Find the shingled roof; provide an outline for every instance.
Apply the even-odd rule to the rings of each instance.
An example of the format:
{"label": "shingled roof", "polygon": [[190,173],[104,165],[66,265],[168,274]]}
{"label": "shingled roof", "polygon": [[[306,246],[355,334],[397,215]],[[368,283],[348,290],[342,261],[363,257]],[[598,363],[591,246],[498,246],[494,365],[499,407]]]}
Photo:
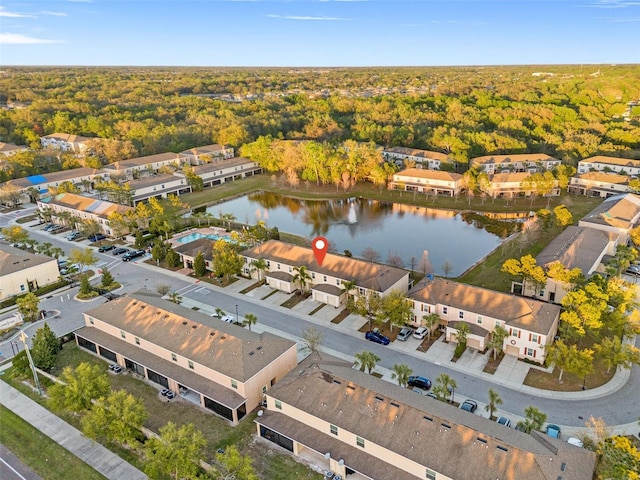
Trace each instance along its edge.
{"label": "shingled roof", "polygon": [[0,247],[0,277],[43,264],[55,261],[53,258],[39,254],[33,254],[18,248],[13,247],[7,244],[2,244]]}
{"label": "shingled roof", "polygon": [[376,264],[353,258],[328,253],[320,267],[317,262],[311,249],[275,240],[271,240],[265,243],[242,252],[243,256],[256,259],[263,258],[268,261],[281,263],[286,265],[301,266],[306,266],[309,271],[332,276],[340,279],[356,281],[356,286],[379,292],[384,292],[404,277],[410,273],[405,270],[380,264]]}
{"label": "shingled roof", "polygon": [[[505,480],[556,480],[561,477],[565,480],[583,480],[593,476],[596,458],[594,453],[568,444],[562,440],[538,437],[505,427],[485,418],[456,408],[444,402],[429,398],[352,368],[350,364],[323,354],[313,354],[269,390],[268,395],[300,411],[336,426],[398,455],[456,480],[498,479]],[[336,451],[327,447],[333,458],[343,458],[347,466],[373,478],[413,478],[405,473],[394,476],[396,468],[402,470],[402,461],[396,461],[381,471],[377,470],[384,455],[372,455],[361,449],[357,452],[344,448]],[[284,408],[282,413],[269,411],[255,421],[279,427],[285,435],[308,444],[326,438],[326,433],[308,426],[290,425],[271,414],[285,415],[288,409]]]}
{"label": "shingled roof", "polygon": [[148,341],[239,381],[246,381],[291,348],[295,348],[296,343],[266,332],[259,334],[167,301],[152,293],[138,292],[128,296],[124,296],[85,312],[89,316],[109,324],[120,330]]}
{"label": "shingled roof", "polygon": [[454,182],[459,180],[464,177],[460,174],[437,170],[422,169],[414,168],[408,168],[397,173],[393,176],[414,177],[427,179],[449,181]]}
{"label": "shingled roof", "polygon": [[506,163],[531,162],[554,161],[559,161],[559,160],[546,154],[542,154],[532,153],[528,154],[523,154],[493,155],[482,156],[471,159],[471,163],[485,164],[489,164],[493,163],[497,164]]}
{"label": "shingled roof", "polygon": [[106,218],[113,213],[119,213],[124,214],[134,208],[127,206],[71,193],[63,193],[40,201],[50,205],[56,205],[96,215],[102,218]]}
{"label": "shingled roof", "polygon": [[421,282],[409,292],[408,297],[431,305],[442,305],[505,321],[506,325],[525,329],[532,332],[548,335],[560,312],[559,306],[527,298],[486,289],[439,278]]}
{"label": "shingled roof", "polygon": [[581,162],[590,163],[598,163],[616,165],[636,168],[640,167],[640,160],[623,158],[618,157],[604,156],[594,156],[581,160]]}
{"label": "shingled roof", "polygon": [[536,262],[540,265],[547,266],[555,262],[559,262],[567,269],[579,268],[586,276],[594,264],[602,255],[610,241],[610,234],[601,230],[575,226],[568,226],[562,233],[552,240],[536,258]]}
{"label": "shingled roof", "polygon": [[601,225],[605,225],[628,230],[634,227],[634,222],[640,214],[640,195],[630,194],[617,195],[607,198],[601,204],[586,215],[580,220],[580,224],[587,223],[591,223]]}
{"label": "shingled roof", "polygon": [[143,167],[150,164],[160,162],[165,162],[174,160],[179,163],[179,157],[178,153],[168,152],[141,157],[132,158],[115,162],[105,166],[104,168],[110,170],[118,170],[139,167]]}

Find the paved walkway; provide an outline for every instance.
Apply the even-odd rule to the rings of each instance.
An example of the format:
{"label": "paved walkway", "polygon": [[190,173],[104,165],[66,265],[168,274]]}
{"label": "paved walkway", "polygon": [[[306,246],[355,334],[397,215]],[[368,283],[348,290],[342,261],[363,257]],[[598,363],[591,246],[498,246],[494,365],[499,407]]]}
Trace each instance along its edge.
{"label": "paved walkway", "polygon": [[125,479],[130,480],[142,480],[148,478],[145,474],[101,445],[85,437],[82,433],[29,398],[4,382],[0,380],[0,403],[36,428],[103,475],[108,479],[119,480]]}

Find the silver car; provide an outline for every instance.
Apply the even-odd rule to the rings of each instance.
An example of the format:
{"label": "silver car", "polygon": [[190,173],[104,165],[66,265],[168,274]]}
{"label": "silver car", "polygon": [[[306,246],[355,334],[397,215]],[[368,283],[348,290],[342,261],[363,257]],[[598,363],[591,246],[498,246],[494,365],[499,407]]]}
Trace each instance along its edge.
{"label": "silver car", "polygon": [[400,331],[397,336],[397,340],[404,341],[406,341],[413,333],[413,329],[412,329],[408,327],[403,327]]}

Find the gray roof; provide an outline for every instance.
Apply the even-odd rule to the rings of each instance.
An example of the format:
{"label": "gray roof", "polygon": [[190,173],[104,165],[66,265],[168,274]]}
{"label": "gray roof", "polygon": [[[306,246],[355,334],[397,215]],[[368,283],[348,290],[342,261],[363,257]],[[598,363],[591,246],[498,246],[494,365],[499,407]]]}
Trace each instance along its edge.
{"label": "gray roof", "polygon": [[567,269],[579,268],[585,275],[589,274],[595,263],[602,255],[609,243],[610,239],[609,233],[604,231],[595,229],[575,226],[569,226],[562,233],[552,240],[542,252],[536,257],[536,261],[539,265],[546,266],[558,261]]}
{"label": "gray roof", "polygon": [[105,166],[104,168],[110,170],[118,170],[145,166],[153,163],[162,162],[169,162],[173,160],[179,163],[179,156],[177,153],[169,152],[128,159],[115,162]]}
{"label": "gray roof", "polygon": [[[37,182],[40,183],[49,183],[69,181],[80,177],[99,176],[107,175],[105,170],[82,167],[39,175],[44,178],[44,182]],[[35,185],[29,178],[33,179],[33,176],[28,178],[20,178],[6,182],[6,183],[18,186],[24,188],[34,187]]]}
{"label": "gray roof", "polygon": [[202,252],[204,260],[212,260],[212,253],[213,245],[214,241],[208,238],[204,237],[190,242],[172,247],[175,252],[185,256],[194,258],[197,256],[198,252]]}
{"label": "gray roof", "polygon": [[[498,479],[556,480],[559,476],[566,480],[585,480],[593,475],[596,458],[593,452],[569,445],[558,439],[544,439],[502,426],[486,418],[467,412],[352,368],[351,364],[323,354],[313,354],[269,390],[266,394],[285,404],[336,426],[408,459],[456,480]],[[351,456],[351,451],[342,451],[346,466],[356,462],[363,473],[373,478],[396,478],[375,472],[373,460],[369,468],[362,460]],[[298,435],[307,437],[315,432],[299,432],[289,427],[288,435],[296,440]],[[316,441],[325,438],[326,432],[315,430]],[[563,462],[566,468],[561,470]]]}
{"label": "gray roof", "polygon": [[432,305],[442,305],[505,321],[507,325],[546,335],[550,334],[553,326],[560,313],[560,306],[527,298],[464,284],[440,278],[436,278],[431,281],[424,280],[417,284],[409,293],[408,297]]}
{"label": "gray roof", "polygon": [[13,247],[7,244],[0,244],[0,277],[33,267],[51,262],[55,262],[55,259],[41,254],[33,254],[18,248]]}
{"label": "gray roof", "polygon": [[295,347],[296,343],[266,332],[260,334],[220,320],[163,299],[157,295],[141,291],[103,304],[84,313],[111,325],[118,329],[162,347],[181,356],[242,382],[246,381],[290,349]]}
{"label": "gray roof", "polygon": [[233,157],[233,158],[217,160],[212,162],[197,166],[192,167],[196,175],[201,175],[205,173],[213,172],[220,169],[234,167],[238,166],[249,167],[254,167],[255,162],[247,158],[241,157]]}
{"label": "gray roof", "polygon": [[184,177],[182,176],[171,174],[161,174],[159,175],[152,175],[133,180],[127,182],[130,186],[133,191],[142,188],[155,185],[159,185],[163,183],[168,182],[184,179]]}
{"label": "gray roof", "polygon": [[640,196],[630,193],[606,198],[601,204],[586,215],[580,220],[580,224],[587,223],[609,226],[617,228],[629,230],[635,225],[633,223],[640,213]]}

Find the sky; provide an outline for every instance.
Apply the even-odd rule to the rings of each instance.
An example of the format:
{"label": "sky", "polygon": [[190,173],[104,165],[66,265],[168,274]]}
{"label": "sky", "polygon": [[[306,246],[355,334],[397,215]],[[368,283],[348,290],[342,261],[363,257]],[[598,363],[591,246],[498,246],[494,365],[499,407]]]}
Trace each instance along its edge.
{"label": "sky", "polygon": [[411,66],[640,63],[640,0],[233,0],[1,0],[0,5],[0,65],[179,66]]}

